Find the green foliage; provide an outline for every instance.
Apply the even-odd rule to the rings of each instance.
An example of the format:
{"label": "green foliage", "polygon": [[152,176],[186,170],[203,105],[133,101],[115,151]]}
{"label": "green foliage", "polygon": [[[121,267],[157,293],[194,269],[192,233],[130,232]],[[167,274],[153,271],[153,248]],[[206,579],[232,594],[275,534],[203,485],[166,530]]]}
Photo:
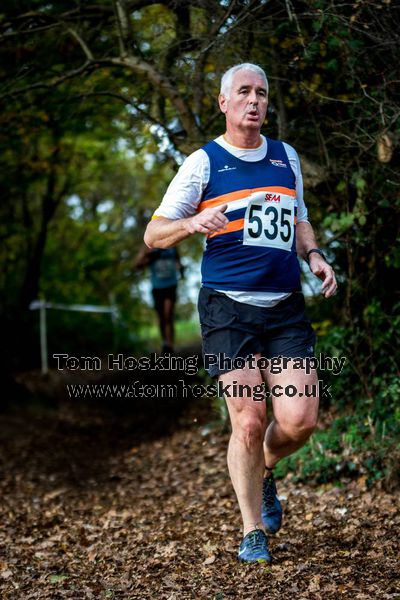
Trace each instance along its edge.
{"label": "green foliage", "polygon": [[296,453],[278,463],[276,470],[277,477],[282,477],[291,472],[295,481],[306,481],[313,480],[318,483],[337,482],[342,477],[366,477],[367,484],[371,485],[376,481],[383,478],[387,487],[391,488],[400,482],[398,441],[400,437],[400,413],[398,407],[398,399],[400,395],[400,385],[397,377],[392,376],[381,380],[379,389],[376,384],[373,404],[366,398],[354,400],[350,415],[348,406],[342,409],[343,415],[336,415],[328,429],[316,431],[308,443]]}
{"label": "green foliage", "polygon": [[318,350],[337,356],[346,356],[348,365],[338,377],[323,375],[325,381],[332,385],[333,398],[331,402],[334,416],[325,429],[316,431],[309,442],[295,454],[283,460],[277,467],[277,476],[283,476],[291,471],[295,480],[304,481],[311,478],[320,483],[339,480],[341,476],[353,477],[366,476],[368,485],[383,478],[387,487],[391,488],[400,482],[399,461],[400,417],[399,403],[400,391],[399,369],[396,343],[400,324],[399,305],[395,306],[392,314],[387,315],[378,301],[374,300],[363,311],[360,322],[356,328],[332,327],[320,340]]}

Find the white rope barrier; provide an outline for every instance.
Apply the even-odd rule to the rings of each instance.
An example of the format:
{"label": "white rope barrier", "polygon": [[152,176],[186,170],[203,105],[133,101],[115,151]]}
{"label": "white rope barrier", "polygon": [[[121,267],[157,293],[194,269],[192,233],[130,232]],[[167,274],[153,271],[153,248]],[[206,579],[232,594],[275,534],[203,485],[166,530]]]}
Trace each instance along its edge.
{"label": "white rope barrier", "polygon": [[47,332],[47,327],[46,310],[49,309],[84,312],[105,313],[110,313],[114,327],[118,316],[118,308],[114,305],[107,307],[108,306],[103,306],[80,304],[74,304],[70,305],[48,302],[44,300],[35,300],[30,303],[29,308],[31,310],[40,310],[40,339],[41,361],[41,370],[43,374],[48,373],[48,355]]}

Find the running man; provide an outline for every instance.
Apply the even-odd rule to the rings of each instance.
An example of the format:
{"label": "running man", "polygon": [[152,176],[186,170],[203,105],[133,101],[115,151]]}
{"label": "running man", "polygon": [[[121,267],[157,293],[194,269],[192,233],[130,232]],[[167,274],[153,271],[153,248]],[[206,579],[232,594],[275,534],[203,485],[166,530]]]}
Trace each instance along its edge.
{"label": "running man", "polygon": [[213,363],[208,372],[227,385],[235,383],[259,386],[264,382],[271,390],[275,385],[296,387],[296,396],[272,396],[272,417],[268,424],[265,401],[255,401],[253,397],[226,395],[232,430],[228,451],[228,467],[243,519],[243,539],[240,545],[238,558],[245,562],[271,562],[267,533],[275,533],[281,527],[282,511],[273,476],[273,469],[280,459],[293,453],[305,443],[316,426],[319,400],[316,394],[308,397],[310,389],[317,390],[317,373],[291,367],[293,361],[285,361],[286,369],[254,368],[254,362],[263,357],[310,357],[314,355],[315,336],[304,310],[304,299],[301,292],[299,256],[308,262],[311,272],[322,280],[321,292],[327,298],[334,294],[337,286],[334,273],[317,244],[303,199],[302,177],[298,155],[287,143],[264,137],[260,132],[268,107],[268,83],[264,71],[257,65],[246,63],[231,67],[222,77],[219,106],[226,119],[226,132],[188,157],[171,183],[145,234],[145,243],[150,247],[167,248],[194,234],[205,234],[207,241],[202,264],[202,284],[198,303],[205,356],[224,356],[232,359],[254,357],[245,368],[230,370]]}

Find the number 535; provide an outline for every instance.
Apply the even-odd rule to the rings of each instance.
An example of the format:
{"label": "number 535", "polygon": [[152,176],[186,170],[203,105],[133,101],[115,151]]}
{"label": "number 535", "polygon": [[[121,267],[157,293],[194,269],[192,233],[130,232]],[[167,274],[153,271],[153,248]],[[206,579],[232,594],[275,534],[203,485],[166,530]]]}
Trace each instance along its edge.
{"label": "number 535", "polygon": [[292,237],[293,233],[293,213],[289,208],[270,206],[265,207],[259,204],[252,204],[249,210],[247,222],[247,233],[249,237],[255,239],[264,237],[268,240],[273,241],[277,241],[280,247],[279,241],[281,241],[286,245]]}

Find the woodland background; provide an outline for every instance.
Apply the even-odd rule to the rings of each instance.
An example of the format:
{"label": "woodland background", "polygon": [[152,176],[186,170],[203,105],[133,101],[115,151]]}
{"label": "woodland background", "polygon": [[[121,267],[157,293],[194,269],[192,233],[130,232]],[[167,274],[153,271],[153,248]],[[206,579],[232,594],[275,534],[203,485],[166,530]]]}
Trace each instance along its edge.
{"label": "woodland background", "polygon": [[[397,240],[400,208],[400,6],[396,1],[260,0],[117,0],[79,1],[3,0],[0,9],[0,329],[1,333],[0,522],[0,590],[4,600],[62,599],[275,600],[399,599],[398,573],[400,396],[398,343],[400,327],[398,277],[400,250]],[[146,300],[146,274],[134,268],[134,259],[142,243],[144,227],[185,155],[222,132],[225,124],[217,106],[220,76],[229,66],[244,61],[259,63],[268,74],[270,85],[269,109],[263,133],[292,143],[301,156],[309,214],[339,280],[338,295],[326,301],[318,295],[303,264],[308,310],[318,334],[318,352],[348,358],[340,377],[321,373],[324,382],[332,385],[332,399],[324,399],[317,430],[304,448],[279,464],[276,475],[285,513],[284,528],[269,541],[275,561],[271,569],[258,565],[238,566],[236,557],[240,536],[240,518],[224,458],[229,435],[223,401],[216,399],[158,401],[66,398],[66,383],[77,380],[59,374],[51,361],[48,376],[40,374],[39,314],[28,307],[40,297],[55,303],[117,305],[119,313],[116,324],[107,315],[47,310],[49,354],[60,352],[76,356],[139,355],[159,348],[154,311]],[[201,351],[195,304],[202,239],[198,235],[179,247],[186,270],[178,310],[178,353],[187,356]],[[177,373],[144,373],[143,382],[174,382]],[[187,383],[208,381],[203,370]],[[117,384],[133,378],[123,372]],[[86,371],[80,381],[92,381]]]}
{"label": "woodland background", "polygon": [[[309,310],[319,336],[319,351],[349,359],[340,377],[332,378],[333,398],[324,404],[332,419],[329,429],[318,431],[312,443],[282,466],[282,475],[294,467],[299,477],[328,481],[342,474],[364,476],[372,483],[381,479],[388,488],[396,487],[400,422],[398,366],[399,298],[397,286],[400,250],[397,242],[400,202],[400,95],[400,6],[389,0],[370,0],[338,3],[325,0],[298,1],[207,0],[183,1],[119,0],[51,2],[3,1],[0,16],[0,205],[1,271],[0,276],[2,349],[1,362],[8,405],[21,393],[11,375],[39,368],[38,312],[28,310],[31,302],[39,298],[62,303],[117,304],[120,315],[116,330],[105,316],[49,311],[49,348],[76,355],[99,355],[118,350],[130,355],[143,350],[146,327],[154,313],[143,300],[140,285],[144,275],[132,267],[145,226],[184,156],[223,131],[224,123],[216,102],[221,74],[231,65],[245,60],[260,64],[268,74],[270,85],[269,108],[264,133],[291,143],[301,155],[309,214],[338,276],[339,292],[327,302],[314,295],[308,298]],[[201,256],[201,237],[181,245],[188,272]],[[180,321],[193,319],[194,304],[184,291],[179,309]]]}

